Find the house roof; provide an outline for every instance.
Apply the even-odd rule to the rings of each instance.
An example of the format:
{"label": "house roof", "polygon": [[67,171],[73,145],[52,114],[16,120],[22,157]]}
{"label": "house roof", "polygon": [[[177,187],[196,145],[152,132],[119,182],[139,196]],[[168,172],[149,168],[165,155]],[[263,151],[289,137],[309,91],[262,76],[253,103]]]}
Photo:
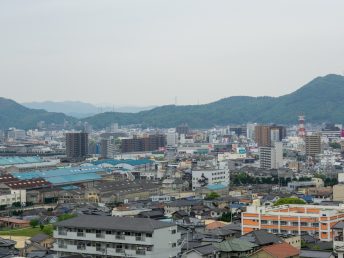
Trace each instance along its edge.
{"label": "house roof", "polygon": [[332,252],[317,251],[307,250],[301,250],[300,253],[300,257],[305,258],[329,258],[333,257],[333,256]]}
{"label": "house roof", "polygon": [[195,247],[191,250],[185,253],[196,252],[202,255],[202,256],[205,255],[213,254],[214,252],[215,251],[216,251],[215,247],[211,244],[206,244],[208,245],[204,245]]}
{"label": "house roof", "polygon": [[251,243],[251,242],[239,239],[229,239],[231,240],[227,240],[220,243],[214,243],[213,245],[218,249],[221,251],[226,252],[243,252],[252,250],[252,249],[258,245]]}
{"label": "house roof", "polygon": [[212,229],[221,228],[225,226],[226,225],[228,224],[223,222],[217,221],[215,221],[211,223],[206,226],[206,229],[210,230]]}
{"label": "house roof", "polygon": [[152,233],[156,229],[164,228],[174,226],[174,224],[155,220],[146,218],[119,217],[103,216],[82,215],[80,216],[63,221],[57,223],[56,225],[59,227],[67,227],[74,228],[91,229],[114,230],[122,231],[139,232],[145,232]]}
{"label": "house roof", "polygon": [[32,239],[29,239],[33,242],[40,242],[45,240],[49,238],[50,238],[50,236],[46,234],[42,233],[40,233],[36,235],[30,238]]}
{"label": "house roof", "polygon": [[300,252],[301,251],[285,242],[283,243],[275,244],[267,246],[265,246],[260,250],[262,250],[268,253],[275,258],[285,258],[294,256],[299,255]]}
{"label": "house roof", "polygon": [[262,246],[263,245],[280,243],[283,242],[281,238],[273,234],[268,232],[265,230],[256,230],[243,236],[241,239],[244,239],[250,242],[253,242],[257,244]]}

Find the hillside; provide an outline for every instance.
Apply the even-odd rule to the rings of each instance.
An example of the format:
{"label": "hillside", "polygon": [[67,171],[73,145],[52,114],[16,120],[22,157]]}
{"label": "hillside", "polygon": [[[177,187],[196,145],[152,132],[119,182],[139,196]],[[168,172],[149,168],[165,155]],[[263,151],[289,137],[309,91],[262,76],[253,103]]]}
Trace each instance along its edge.
{"label": "hillside", "polygon": [[71,118],[62,113],[49,112],[42,110],[30,109],[23,106],[19,104],[12,100],[4,98],[0,98],[0,111],[1,109],[0,117],[0,121],[1,129],[6,129],[10,127],[16,127],[21,129],[25,129],[36,128],[37,122],[44,121],[48,124],[52,123],[61,124],[66,120],[71,121],[75,120]]}
{"label": "hillside", "polygon": [[155,107],[153,106],[142,107],[136,106],[117,106],[115,107],[111,105],[106,105],[101,107],[88,103],[77,101],[63,101],[59,102],[51,101],[44,101],[42,102],[32,102],[22,103],[22,105],[28,108],[33,109],[41,109],[45,110],[49,112],[54,112],[63,113],[69,116],[72,116],[78,118],[83,118],[87,117],[92,116],[101,112],[107,112],[115,110],[117,112],[126,113],[136,113],[142,111],[149,110]]}
{"label": "hillside", "polygon": [[307,122],[321,123],[322,122],[333,122],[344,123],[344,112],[341,110],[344,105],[344,76],[330,74],[323,77],[318,77],[296,91],[290,94],[278,97],[254,97],[240,96],[225,98],[209,104],[201,105],[176,106],[172,105],[158,107],[148,111],[144,111],[134,114],[130,113],[108,112],[89,117],[82,120],[89,122],[96,128],[102,128],[113,122],[117,122],[121,125],[132,124],[141,124],[144,126],[159,127],[163,128],[174,127],[185,122],[195,128],[208,128],[217,125],[224,125],[232,123],[244,123],[248,122],[292,124],[297,122],[297,117],[301,112],[305,114]]}

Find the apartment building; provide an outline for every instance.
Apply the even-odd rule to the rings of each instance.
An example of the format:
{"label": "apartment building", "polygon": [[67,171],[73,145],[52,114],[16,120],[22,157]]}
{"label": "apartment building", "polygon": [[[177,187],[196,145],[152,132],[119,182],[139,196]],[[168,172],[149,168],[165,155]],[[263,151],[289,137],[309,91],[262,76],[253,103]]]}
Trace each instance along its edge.
{"label": "apartment building", "polygon": [[279,168],[283,166],[283,146],[282,142],[275,142],[273,147],[259,147],[259,152],[260,168],[269,169],[275,169]]}
{"label": "apartment building", "polygon": [[88,133],[80,132],[72,132],[70,133],[66,133],[66,155],[68,159],[75,160],[83,160],[88,154]]}
{"label": "apartment building", "polygon": [[166,147],[166,135],[160,134],[155,134],[142,137],[140,137],[135,135],[133,138],[122,139],[121,146],[121,150],[123,153],[132,152],[138,152],[153,151],[157,150],[162,147]]}
{"label": "apartment building", "polygon": [[321,138],[320,134],[316,134],[312,135],[306,135],[305,138],[305,149],[306,155],[315,158],[315,156],[321,153]]}
{"label": "apartment building", "polygon": [[56,224],[56,230],[54,230],[54,235],[55,241],[53,250],[57,252],[58,257],[74,254],[83,254],[94,258],[107,257],[135,257],[158,258],[165,257],[174,258],[181,252],[180,243],[181,236],[175,224],[144,218],[117,217],[99,216],[88,216],[85,215],[63,221]]}
{"label": "apartment building", "polygon": [[265,229],[269,232],[279,234],[293,234],[298,235],[307,234],[318,237],[322,241],[333,241],[333,235],[332,228],[338,221],[344,221],[344,205],[335,206],[303,205],[292,204],[288,205],[284,205],[275,207],[248,206],[246,212],[242,213],[242,235],[259,229]]}

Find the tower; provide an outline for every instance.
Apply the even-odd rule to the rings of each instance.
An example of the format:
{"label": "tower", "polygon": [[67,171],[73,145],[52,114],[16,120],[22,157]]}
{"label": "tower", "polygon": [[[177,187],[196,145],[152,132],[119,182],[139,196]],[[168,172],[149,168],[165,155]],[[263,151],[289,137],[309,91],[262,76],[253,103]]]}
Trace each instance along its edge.
{"label": "tower", "polygon": [[298,135],[300,138],[304,138],[306,134],[305,131],[304,123],[305,119],[304,120],[304,115],[300,115],[299,118],[298,134]]}

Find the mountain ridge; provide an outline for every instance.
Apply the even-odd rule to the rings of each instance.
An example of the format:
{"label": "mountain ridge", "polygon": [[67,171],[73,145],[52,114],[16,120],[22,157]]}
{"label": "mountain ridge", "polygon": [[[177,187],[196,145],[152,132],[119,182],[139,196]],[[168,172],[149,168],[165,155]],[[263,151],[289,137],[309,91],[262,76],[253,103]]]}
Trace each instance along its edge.
{"label": "mountain ridge", "polygon": [[154,108],[150,110],[141,111],[137,113],[106,112],[78,120],[62,113],[50,112],[43,110],[29,109],[19,104],[12,100],[0,98],[0,121],[2,128],[15,127],[26,129],[35,127],[38,122],[43,120],[47,123],[63,123],[63,121],[78,122],[87,122],[97,129],[103,128],[112,123],[117,123],[121,125],[139,124],[145,127],[153,127],[168,128],[177,126],[183,123],[188,123],[190,127],[197,128],[209,128],[218,125],[238,124],[250,122],[267,123],[293,124],[297,123],[297,117],[300,113],[304,113],[306,117],[306,121],[316,123],[329,122],[344,123],[344,113],[341,109],[344,104],[344,76],[332,74],[321,77],[317,77],[295,91],[278,97],[261,96],[257,97],[245,96],[234,96],[223,98],[211,103],[198,105],[167,105]]}

